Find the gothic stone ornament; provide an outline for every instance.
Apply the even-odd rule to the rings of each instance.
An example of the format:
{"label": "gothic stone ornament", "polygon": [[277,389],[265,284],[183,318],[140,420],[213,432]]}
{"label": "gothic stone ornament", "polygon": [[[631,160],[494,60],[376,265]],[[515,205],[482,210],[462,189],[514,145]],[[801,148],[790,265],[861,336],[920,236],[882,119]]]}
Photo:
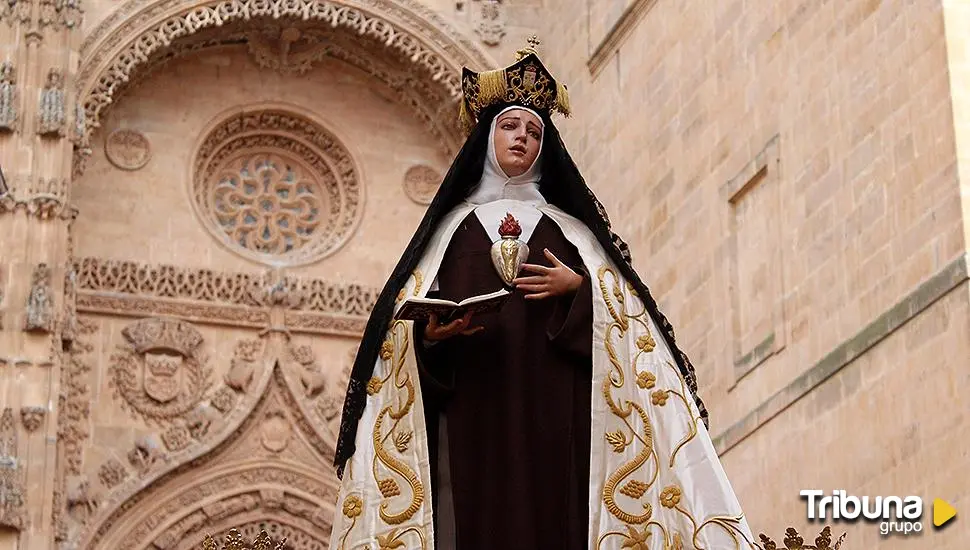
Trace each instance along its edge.
{"label": "gothic stone ornament", "polygon": [[489,46],[498,46],[506,33],[505,24],[505,20],[503,14],[503,8],[500,0],[480,0],[480,9],[477,14],[478,19],[475,25],[475,31],[483,43]]}
{"label": "gothic stone ornament", "polygon": [[433,169],[424,165],[417,165],[412,167],[406,172],[403,185],[406,195],[417,204],[426,205],[430,204],[441,182],[441,175]]}
{"label": "gothic stone ornament", "polygon": [[167,318],[150,318],[133,323],[121,331],[128,344],[120,346],[112,356],[110,383],[127,407],[150,423],[170,421],[187,413],[197,406],[208,388],[211,371],[200,349],[203,339],[202,335],[189,323],[179,320]]}
{"label": "gothic stone ornament", "polygon": [[218,242],[232,251],[252,260],[273,266],[306,264],[330,255],[346,243],[354,233],[362,215],[363,189],[354,160],[336,136],[315,121],[282,108],[266,108],[241,114],[236,112],[219,123],[204,137],[193,159],[193,174],[189,182],[193,208],[205,227]]}
{"label": "gothic stone ornament", "polygon": [[16,70],[12,62],[6,61],[0,67],[0,131],[5,131],[9,132],[16,131],[16,126],[18,118],[17,105]]}
{"label": "gothic stone ornament", "polygon": [[54,316],[53,295],[50,280],[51,275],[50,270],[46,263],[41,263],[34,270],[32,277],[32,284],[27,303],[24,330],[30,332],[43,332],[48,333],[53,331]]}
{"label": "gothic stone ornament", "polygon": [[144,134],[135,130],[122,128],[114,131],[105,139],[105,153],[108,160],[115,166],[121,169],[131,171],[140,169],[148,163],[151,157],[150,143]]}
{"label": "gothic stone ornament", "polygon": [[[61,70],[51,68],[48,73],[45,86],[41,93],[37,132],[40,136],[51,137],[63,137],[65,133],[66,116],[65,105],[64,79]],[[61,1],[73,1],[71,0],[57,0]]]}
{"label": "gothic stone ornament", "polygon": [[34,432],[40,427],[46,414],[46,408],[39,406],[25,406],[20,409],[22,422],[25,428],[29,432]]}
{"label": "gothic stone ornament", "polygon": [[18,440],[16,423],[14,417],[13,409],[8,407],[0,415],[0,527],[8,527],[17,530],[24,529],[26,513],[24,497],[25,493],[21,467],[18,458]]}
{"label": "gothic stone ornament", "polygon": [[493,244],[490,251],[493,265],[506,285],[511,285],[513,280],[517,277],[522,265],[529,256],[529,246],[518,238],[521,234],[521,227],[518,222],[509,212],[506,217],[502,222],[499,229],[500,239]]}

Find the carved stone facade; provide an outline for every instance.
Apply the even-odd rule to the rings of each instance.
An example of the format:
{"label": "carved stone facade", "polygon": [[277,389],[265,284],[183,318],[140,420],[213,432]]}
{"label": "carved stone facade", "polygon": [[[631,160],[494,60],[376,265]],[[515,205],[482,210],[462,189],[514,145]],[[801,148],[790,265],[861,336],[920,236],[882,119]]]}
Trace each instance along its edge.
{"label": "carved stone facade", "polygon": [[[970,19],[956,3],[848,1],[844,3],[711,2],[443,0],[84,0],[13,0],[0,2],[0,29],[6,51],[0,66],[0,389],[0,548],[197,550],[207,532],[221,542],[234,527],[251,541],[261,526],[296,550],[326,549],[337,487],[330,464],[349,368],[368,313],[464,138],[455,122],[461,67],[494,68],[537,32],[551,70],[570,87],[574,118],[556,123],[588,182],[609,209],[614,227],[631,245],[638,269],[677,329],[678,341],[698,367],[716,446],[755,529],[773,532],[805,515],[797,490],[811,484],[818,452],[846,485],[864,487],[888,471],[904,492],[925,486],[925,497],[966,498],[966,417],[942,428],[932,411],[960,410],[967,348],[966,188],[970,102],[954,91],[970,87],[970,71],[953,57],[965,50]],[[908,545],[859,523],[846,526],[853,548]],[[967,522],[924,534],[935,548],[957,548],[970,537]],[[773,337],[737,342],[737,326],[770,317]],[[777,449],[794,432],[817,451],[801,457]]]}
{"label": "carved stone facade", "polygon": [[0,158],[6,185],[0,194],[0,388],[16,387],[0,411],[0,546],[46,549],[198,550],[206,533],[221,541],[234,528],[251,537],[260,526],[295,550],[327,549],[336,496],[333,448],[353,353],[372,307],[409,227],[418,224],[435,185],[431,176],[402,189],[403,176],[413,165],[441,175],[463,139],[456,121],[460,68],[492,66],[474,34],[453,26],[445,14],[417,0],[344,0],[268,5],[247,0],[181,3],[153,0],[75,2],[71,0],[19,0],[0,4],[0,31],[27,37],[0,65]]}

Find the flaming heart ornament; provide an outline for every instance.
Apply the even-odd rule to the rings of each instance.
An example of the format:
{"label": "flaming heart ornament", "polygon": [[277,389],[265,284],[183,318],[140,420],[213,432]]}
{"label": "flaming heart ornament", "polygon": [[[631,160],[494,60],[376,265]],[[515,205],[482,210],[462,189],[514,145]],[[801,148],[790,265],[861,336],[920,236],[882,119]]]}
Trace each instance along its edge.
{"label": "flaming heart ornament", "polygon": [[529,256],[529,249],[525,242],[518,239],[522,232],[520,223],[508,212],[500,225],[499,230],[500,239],[493,244],[490,250],[492,262],[499,275],[506,285],[511,286],[512,281],[517,277],[522,265]]}

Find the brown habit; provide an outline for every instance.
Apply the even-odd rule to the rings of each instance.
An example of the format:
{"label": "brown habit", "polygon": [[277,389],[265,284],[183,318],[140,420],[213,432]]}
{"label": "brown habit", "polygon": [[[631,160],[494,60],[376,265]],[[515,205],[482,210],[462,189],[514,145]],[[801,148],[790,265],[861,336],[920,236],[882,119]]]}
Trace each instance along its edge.
{"label": "brown habit", "polygon": [[[444,513],[438,485],[441,473],[446,471],[450,481],[455,536],[452,541],[447,528],[437,539],[437,547],[446,550],[493,550],[540,549],[583,550],[587,549],[591,393],[592,303],[590,280],[577,251],[551,219],[543,215],[530,238],[528,263],[550,265],[542,250],[547,248],[567,265],[584,275],[583,285],[571,296],[525,301],[523,291],[516,291],[500,312],[473,317],[472,325],[486,328],[473,336],[459,335],[427,347],[422,344],[424,325],[415,322],[415,337],[429,437],[436,531],[441,531]],[[490,262],[490,239],[473,211],[465,218],[453,236],[437,275],[440,298],[455,300],[495,291],[504,285]],[[448,464],[439,464],[439,418],[445,416]]]}

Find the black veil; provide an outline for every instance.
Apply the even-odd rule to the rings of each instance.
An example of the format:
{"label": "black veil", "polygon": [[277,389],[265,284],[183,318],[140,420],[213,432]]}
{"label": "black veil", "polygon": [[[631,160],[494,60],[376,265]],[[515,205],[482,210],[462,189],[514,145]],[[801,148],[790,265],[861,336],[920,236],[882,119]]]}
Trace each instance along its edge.
{"label": "black veil", "polygon": [[[499,104],[484,110],[442,182],[425,215],[379,296],[368,320],[352,370],[343,409],[334,463],[341,478],[346,461],[354,454],[358,424],[366,404],[366,384],[371,377],[383,340],[390,325],[397,297],[420,260],[441,220],[470,194],[482,176],[492,120],[508,104]],[[664,336],[680,371],[693,395],[704,423],[708,425],[708,413],[697,393],[697,383],[693,367],[687,357],[676,345],[673,328],[660,312],[654,299],[633,268],[628,247],[612,230],[605,210],[589,188],[567,151],[560,134],[547,113],[541,112],[545,126],[541,156],[543,169],[538,188],[546,200],[579,220],[590,229],[606,252],[617,265],[625,278],[632,284]]]}

